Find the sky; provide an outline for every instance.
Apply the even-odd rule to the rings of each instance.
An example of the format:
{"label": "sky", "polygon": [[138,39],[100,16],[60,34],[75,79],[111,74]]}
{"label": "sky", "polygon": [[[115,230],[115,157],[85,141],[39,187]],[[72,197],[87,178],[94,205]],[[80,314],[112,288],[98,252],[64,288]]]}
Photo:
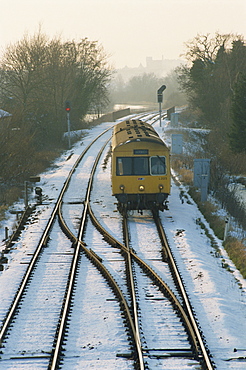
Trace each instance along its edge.
{"label": "sky", "polygon": [[141,64],[146,66],[146,57],[151,57],[156,60],[165,59],[179,59],[186,52],[185,43],[191,40],[198,34],[232,33],[243,35],[246,39],[246,0],[0,0],[1,9],[0,36],[0,53],[2,54],[8,44],[17,42],[26,34],[32,35],[39,30],[40,24],[42,32],[52,38],[58,36],[65,40],[78,40],[87,36],[90,41],[98,41],[103,47],[108,56],[109,63],[115,68],[132,67],[137,67]]}

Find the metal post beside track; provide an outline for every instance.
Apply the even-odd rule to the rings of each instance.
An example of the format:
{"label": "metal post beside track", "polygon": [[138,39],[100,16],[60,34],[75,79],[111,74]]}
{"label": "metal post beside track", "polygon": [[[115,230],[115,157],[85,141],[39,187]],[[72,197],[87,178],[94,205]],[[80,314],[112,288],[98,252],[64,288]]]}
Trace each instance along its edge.
{"label": "metal post beside track", "polygon": [[67,118],[68,134],[68,147],[70,150],[71,145],[70,130],[70,114],[71,106],[70,101],[66,101],[65,104],[65,109],[67,113]]}
{"label": "metal post beside track", "polygon": [[163,99],[163,92],[166,88],[165,84],[164,86],[163,84],[157,91],[157,99],[159,104],[159,108],[160,122],[160,128],[161,126],[161,115],[162,111],[161,106]]}

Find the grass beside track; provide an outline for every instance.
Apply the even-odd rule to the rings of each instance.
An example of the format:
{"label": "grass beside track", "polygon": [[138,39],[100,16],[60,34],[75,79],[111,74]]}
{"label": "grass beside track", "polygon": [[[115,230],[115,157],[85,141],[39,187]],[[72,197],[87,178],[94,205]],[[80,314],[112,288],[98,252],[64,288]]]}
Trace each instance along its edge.
{"label": "grass beside track", "polygon": [[[197,204],[201,212],[202,213],[217,237],[222,240],[224,239],[224,235],[225,221],[219,216],[216,213],[217,210],[215,205],[210,203],[209,201],[203,202],[205,203],[200,202],[200,193],[191,188],[189,192],[192,197]],[[244,244],[245,240],[240,240],[234,237],[229,236],[223,241],[223,245],[228,254],[230,258],[237,268],[241,273],[244,278],[246,278],[246,248]]]}
{"label": "grass beside track", "polygon": [[[199,209],[213,230],[215,234],[223,243],[223,245],[230,258],[236,267],[240,272],[246,280],[246,253],[245,240],[229,236],[223,241],[224,235],[225,224],[225,220],[221,218],[218,214],[218,210],[216,206],[208,201],[204,202],[200,202],[200,192],[195,188],[191,185],[192,181],[191,177],[192,175],[190,170],[184,170],[184,167],[179,170],[178,166],[175,166],[175,170],[179,175],[180,181],[185,184],[189,186],[189,193],[192,198],[196,203]],[[223,263],[223,267],[229,269],[227,265]],[[214,243],[215,249],[216,247]]]}

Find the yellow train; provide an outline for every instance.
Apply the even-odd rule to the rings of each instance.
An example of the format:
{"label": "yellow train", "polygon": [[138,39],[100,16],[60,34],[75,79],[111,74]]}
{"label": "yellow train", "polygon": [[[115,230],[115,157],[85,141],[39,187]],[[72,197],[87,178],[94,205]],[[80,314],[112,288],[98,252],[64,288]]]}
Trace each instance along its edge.
{"label": "yellow train", "polygon": [[114,126],[112,137],[112,166],[111,170],[112,190],[112,194],[117,198],[119,211],[123,213],[129,210],[137,210],[140,212],[145,209],[149,209],[155,211],[167,209],[167,199],[170,192],[171,183],[170,168],[170,151],[166,145],[151,125],[140,120],[131,119],[119,123]]}

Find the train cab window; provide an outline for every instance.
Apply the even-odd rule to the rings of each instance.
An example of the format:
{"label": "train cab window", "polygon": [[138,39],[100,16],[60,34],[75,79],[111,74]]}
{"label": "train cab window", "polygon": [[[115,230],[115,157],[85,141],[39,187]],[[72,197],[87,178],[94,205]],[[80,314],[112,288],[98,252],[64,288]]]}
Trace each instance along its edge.
{"label": "train cab window", "polygon": [[136,175],[149,175],[149,157],[117,157],[116,160],[116,175],[120,176],[125,175],[123,176]]}
{"label": "train cab window", "polygon": [[117,157],[116,166],[116,174],[120,176],[125,175],[131,175],[132,173],[132,158],[130,157]]}
{"label": "train cab window", "polygon": [[133,157],[133,175],[149,175],[149,158],[147,157]]}
{"label": "train cab window", "polygon": [[162,175],[166,174],[166,158],[163,156],[154,156],[150,158],[151,166],[151,174],[154,175]]}

